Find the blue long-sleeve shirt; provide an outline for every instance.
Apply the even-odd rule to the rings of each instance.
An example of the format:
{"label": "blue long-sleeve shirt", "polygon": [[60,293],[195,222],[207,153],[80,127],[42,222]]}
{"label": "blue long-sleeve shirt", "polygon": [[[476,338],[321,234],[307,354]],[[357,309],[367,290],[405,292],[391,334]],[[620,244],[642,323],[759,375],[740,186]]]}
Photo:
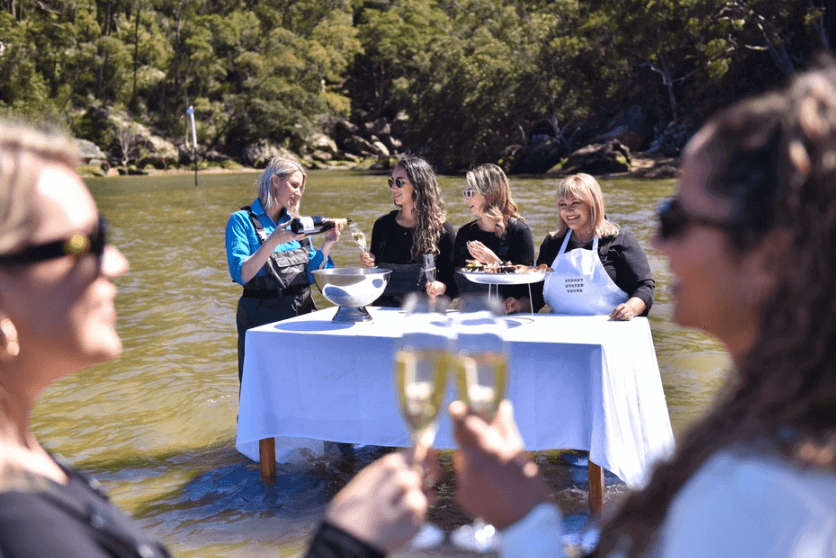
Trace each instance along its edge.
{"label": "blue long-sleeve shirt", "polygon": [[[229,271],[233,281],[244,285],[241,276],[241,270],[244,260],[257,251],[260,246],[260,241],[247,211],[239,210],[232,214],[227,224],[225,240]],[[251,205],[251,209],[258,219],[268,236],[278,227],[284,227],[291,219],[290,215],[283,209],[279,216],[278,223],[274,222],[264,209],[260,201],[256,199]],[[322,253],[310,244],[310,264],[308,268],[309,284],[314,282],[312,271],[321,267],[334,268],[334,262],[329,256],[326,261]],[[278,252],[294,250],[301,248],[301,243],[295,240],[290,242],[278,245],[274,251]],[[266,272],[263,266],[255,275],[265,277]]]}

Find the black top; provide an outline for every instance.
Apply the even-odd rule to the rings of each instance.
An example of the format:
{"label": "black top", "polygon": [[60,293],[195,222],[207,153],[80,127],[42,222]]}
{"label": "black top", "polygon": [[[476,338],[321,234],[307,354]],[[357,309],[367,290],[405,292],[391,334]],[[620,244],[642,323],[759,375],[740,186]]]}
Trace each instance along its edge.
{"label": "black top", "polygon": [[[68,484],[60,484],[33,473],[11,468],[0,469],[0,558],[172,558],[161,544],[149,539],[139,523],[111,504],[106,495],[98,489],[97,482],[59,464],[68,476]],[[383,558],[385,553],[324,522],[314,534],[305,558]]]}
{"label": "black top", "polygon": [[[467,241],[479,241],[494,252],[503,262],[509,261],[515,264],[531,266],[534,260],[534,251],[532,234],[528,226],[522,221],[515,218],[510,218],[502,238],[498,237],[494,232],[488,232],[481,229],[475,220],[461,227],[457,233],[455,244],[455,267],[463,267],[469,259],[473,259],[467,248]],[[528,297],[528,285],[502,285],[499,290],[504,297]]]}
{"label": "black top", "polygon": [[[631,232],[622,228],[616,236],[599,239],[599,256],[606,272],[616,285],[631,297],[638,297],[645,303],[646,308],[642,315],[646,317],[652,305],[656,282],[651,277],[649,264],[645,253]],[[549,234],[545,238],[540,248],[537,265],[544,264],[551,266],[559,252],[565,237]],[[545,304],[543,290],[544,282],[532,284],[533,309],[538,312]],[[567,246],[567,252],[577,248],[592,249],[592,240],[582,245],[577,245],[573,236]]]}
{"label": "black top", "polygon": [[383,558],[385,554],[377,549],[357,539],[351,535],[328,523],[322,523],[314,535],[305,558]]}
{"label": "black top", "polygon": [[7,468],[0,475],[0,555],[4,558],[123,558],[170,558],[170,554],[162,545],[148,538],[140,524],[112,505],[96,485],[78,472],[62,467],[69,478],[67,484],[59,484],[33,473]]}
{"label": "black top", "polygon": [[[370,251],[378,263],[404,264],[417,263],[413,258],[411,252],[413,244],[412,228],[406,228],[397,223],[396,217],[400,210],[393,211],[377,219],[373,226]],[[453,252],[455,241],[455,232],[449,222],[445,221],[444,225],[444,232],[437,243],[439,252],[435,257],[437,270],[436,275],[437,280],[445,283],[447,296],[454,298],[458,292],[454,277]]]}

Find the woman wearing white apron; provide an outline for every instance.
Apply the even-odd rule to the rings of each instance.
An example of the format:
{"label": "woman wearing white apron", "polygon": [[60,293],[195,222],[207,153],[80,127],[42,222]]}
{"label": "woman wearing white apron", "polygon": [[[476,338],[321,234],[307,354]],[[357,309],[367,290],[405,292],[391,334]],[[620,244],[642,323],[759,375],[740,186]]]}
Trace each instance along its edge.
{"label": "woman wearing white apron", "polygon": [[543,283],[532,285],[532,298],[506,299],[505,306],[509,313],[532,310],[538,311],[547,303],[554,313],[566,315],[608,315],[615,320],[629,320],[638,315],[646,315],[652,304],[655,287],[645,253],[632,234],[606,219],[602,192],[595,178],[587,174],[577,174],[565,178],[558,187],[556,198],[559,220],[559,231],[548,234],[541,246],[537,264],[547,264],[554,270]]}

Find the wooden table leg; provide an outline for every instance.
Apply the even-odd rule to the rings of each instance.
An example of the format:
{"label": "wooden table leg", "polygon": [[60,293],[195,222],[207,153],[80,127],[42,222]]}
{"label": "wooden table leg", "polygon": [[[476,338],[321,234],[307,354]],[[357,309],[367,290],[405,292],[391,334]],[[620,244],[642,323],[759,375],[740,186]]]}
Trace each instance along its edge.
{"label": "wooden table leg", "polygon": [[589,505],[592,515],[600,517],[604,504],[604,480],[603,469],[589,460],[587,470],[588,474],[589,496]]}
{"label": "wooden table leg", "polygon": [[275,448],[275,439],[271,437],[259,440],[259,452],[261,476],[264,479],[274,479],[276,475]]}

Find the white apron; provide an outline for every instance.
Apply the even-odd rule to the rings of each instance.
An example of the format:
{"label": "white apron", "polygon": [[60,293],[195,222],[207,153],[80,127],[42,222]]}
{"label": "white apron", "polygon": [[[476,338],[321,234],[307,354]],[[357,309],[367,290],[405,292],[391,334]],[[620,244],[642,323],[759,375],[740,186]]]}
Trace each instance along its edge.
{"label": "white apron", "polygon": [[563,315],[609,315],[618,305],[627,301],[629,296],[614,283],[601,263],[598,251],[599,239],[595,235],[592,250],[578,248],[566,253],[566,249],[572,233],[571,228],[567,233],[560,250],[551,266],[554,271],[546,276],[543,293],[545,301],[552,309],[552,313]]}

